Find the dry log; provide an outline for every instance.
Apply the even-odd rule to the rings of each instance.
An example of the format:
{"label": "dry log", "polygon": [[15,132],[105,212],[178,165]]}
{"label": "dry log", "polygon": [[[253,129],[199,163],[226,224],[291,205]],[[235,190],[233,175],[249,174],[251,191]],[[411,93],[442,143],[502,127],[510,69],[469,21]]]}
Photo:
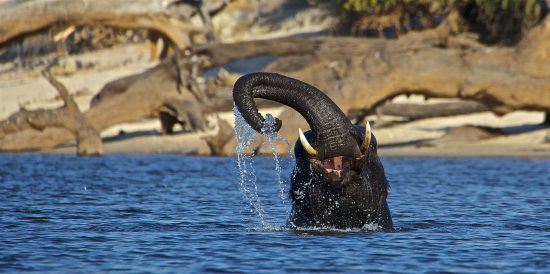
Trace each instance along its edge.
{"label": "dry log", "polygon": [[178,123],[184,131],[191,131],[204,130],[205,128],[203,118],[203,106],[188,100],[179,100],[166,101],[161,107],[159,111],[159,118],[161,122],[161,130],[164,135],[169,135],[174,133],[173,128]]}
{"label": "dry log", "polygon": [[[215,31],[211,18],[223,10],[231,0],[224,0],[220,3],[212,3],[212,1],[206,1],[198,0],[196,1],[187,1],[185,3],[193,6],[200,16],[205,28],[204,33],[205,31],[206,40],[212,42],[218,42],[218,38]],[[151,60],[163,59],[167,57],[171,48],[168,42],[163,39],[163,35],[157,31],[149,31],[148,37],[150,42]],[[159,49],[156,48],[160,44],[160,52],[156,53]],[[178,2],[177,0],[172,2],[173,4]],[[188,14],[187,17],[191,17],[192,14]],[[191,40],[193,40],[193,36],[191,35]],[[166,7],[172,4],[169,4]]]}
{"label": "dry log", "polygon": [[[82,156],[89,155],[99,155],[103,153],[103,147],[99,133],[86,119],[69,93],[65,86],[54,78],[49,72],[44,72],[44,76],[49,82],[58,92],[64,103],[63,107],[51,110],[40,109],[33,111],[22,109],[18,112],[10,116],[7,120],[0,123],[0,139],[11,133],[23,132],[32,129],[42,132],[48,128],[60,128],[73,135],[77,143],[77,154]],[[42,149],[47,148],[47,143],[38,145],[35,149]]]}
{"label": "dry log", "polygon": [[[458,98],[477,101],[485,105],[496,114],[502,115],[515,110],[550,111],[550,16],[548,16],[527,35],[524,40],[515,47],[509,48],[485,47],[466,35],[458,37],[449,36],[444,27],[418,33],[410,33],[394,41],[379,39],[341,38],[324,38],[243,42],[232,45],[215,45],[206,45],[196,51],[210,57],[210,61],[215,64],[261,55],[277,55],[290,52],[296,55],[280,58],[268,66],[265,70],[283,73],[313,84],[328,93],[346,112],[355,111],[372,112],[386,101],[401,94],[423,94],[429,97],[442,98]],[[302,119],[297,120],[294,110],[285,110],[280,117],[287,125],[282,128],[281,135],[291,140],[295,138],[297,127],[308,127]]]}
{"label": "dry log", "polygon": [[[179,76],[174,59],[168,59],[156,67],[140,74],[128,76],[114,81],[107,84],[93,101],[90,109],[83,114],[93,127],[100,131],[117,124],[139,120],[146,117],[157,116],[163,105],[167,102],[186,102],[201,109],[201,105],[194,94],[182,87],[178,87]],[[49,128],[45,131],[31,130],[16,130],[4,136],[0,135],[0,151],[16,151],[49,149],[74,140],[73,134],[63,128]],[[204,124],[203,120],[196,121],[198,116],[193,116],[195,124]],[[12,123],[5,120],[4,123]]]}
{"label": "dry log", "polygon": [[470,101],[460,101],[456,102],[452,102],[428,104],[398,103],[385,104],[377,108],[376,113],[379,115],[397,116],[403,118],[407,121],[412,121],[422,119],[437,117],[441,117],[467,114],[487,111],[490,109],[482,103]]}
{"label": "dry log", "polygon": [[[548,15],[543,22],[529,33],[526,38],[529,44],[521,43],[512,48],[478,47],[465,46],[461,41],[454,41],[453,37],[440,36],[436,31],[426,31],[418,34],[410,33],[394,41],[387,41],[379,45],[380,40],[361,41],[354,39],[341,40],[341,46],[332,50],[320,50],[310,55],[280,58],[269,66],[266,70],[284,73],[307,82],[312,83],[328,93],[345,112],[356,111],[371,113],[386,101],[402,94],[422,94],[432,98],[457,98],[481,102],[495,113],[501,115],[517,110],[546,111],[550,110],[550,19]],[[296,120],[295,111],[285,110],[279,117],[284,123],[280,133],[287,139],[296,139],[296,127],[308,127],[303,119]]]}
{"label": "dry log", "polygon": [[[178,61],[172,58],[141,74],[123,78],[106,85],[100,94],[102,98],[84,115],[99,130],[118,123],[134,121],[158,112],[164,102],[175,98],[198,101],[196,90],[192,93],[187,89],[207,89],[220,88],[220,85],[209,86],[204,84],[205,79],[197,76],[192,70],[200,72],[230,61],[264,55],[272,55],[281,57],[264,69],[283,73],[313,84],[329,94],[344,111],[372,111],[386,101],[401,94],[419,93],[429,97],[458,98],[480,102],[499,115],[515,110],[527,110],[550,111],[550,103],[550,17],[548,17],[528,34],[525,41],[512,48],[485,47],[468,38],[449,36],[442,28],[404,35],[396,40],[333,37],[327,38],[281,39],[242,42],[231,44],[211,44],[196,47],[189,52],[180,52]],[[21,143],[52,141],[60,145],[71,138],[64,130],[50,131],[47,135],[37,132],[26,134]],[[304,126],[305,122],[297,117],[293,111],[287,110],[282,113],[280,118],[285,121],[281,134],[288,139],[294,139],[296,126]],[[5,138],[0,143],[0,149],[12,143]],[[219,105],[214,101],[212,107]]]}
{"label": "dry log", "polygon": [[477,141],[489,139],[507,135],[502,129],[480,126],[465,125],[465,126],[454,127],[448,129],[444,136],[440,138],[432,140],[423,141],[415,145],[418,147],[447,147],[455,145],[460,145],[466,143],[472,143]]}
{"label": "dry log", "polygon": [[203,138],[205,140],[211,151],[211,155],[222,156],[227,155],[226,150],[224,149],[229,142],[233,138],[235,133],[232,127],[225,121],[218,118],[218,127],[219,129],[217,135],[207,136]]}
{"label": "dry log", "polygon": [[513,48],[484,47],[464,37],[452,37],[445,33],[445,25],[438,29],[411,33],[395,41],[379,39],[344,38],[283,39],[242,42],[228,45],[218,44],[198,46],[194,52],[208,57],[208,66],[216,66],[230,61],[262,55],[289,56],[279,59],[265,69],[271,71],[277,71],[294,76],[307,82],[315,84],[341,102],[346,110],[359,109],[371,109],[398,95],[415,93],[438,98],[461,98],[482,102],[497,114],[504,114],[518,109],[546,111],[550,110],[550,46],[550,16],[547,16],[540,24],[531,31],[519,45]]}
{"label": "dry log", "polygon": [[197,11],[193,6],[180,3],[170,3],[165,0],[138,0],[134,1],[120,0],[95,0],[91,1],[57,0],[48,1],[34,0],[29,1],[5,0],[0,3],[0,46],[17,38],[46,28],[50,26],[62,24],[69,25],[104,25],[123,28],[140,28],[154,30],[162,34],[180,48],[190,45],[188,34],[203,32],[203,28],[193,25],[189,19]]}

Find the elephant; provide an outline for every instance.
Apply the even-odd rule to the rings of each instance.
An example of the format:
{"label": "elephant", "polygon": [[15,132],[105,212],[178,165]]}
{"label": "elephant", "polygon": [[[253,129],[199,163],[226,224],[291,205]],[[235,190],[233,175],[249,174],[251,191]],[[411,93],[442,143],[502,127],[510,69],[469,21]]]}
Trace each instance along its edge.
{"label": "elephant", "polygon": [[[383,166],[377,154],[377,142],[368,122],[363,126],[353,125],[343,112],[328,96],[318,89],[304,82],[277,73],[257,72],[242,76],[236,82],[233,89],[233,98],[236,107],[248,124],[255,130],[259,132],[265,131],[265,119],[258,111],[254,98],[261,98],[274,101],[291,107],[304,117],[312,130],[305,132],[298,128],[299,137],[295,144],[294,151],[296,162],[291,178],[291,184],[289,192],[292,208],[289,219],[290,226],[297,228],[334,228],[339,229],[362,228],[368,225],[373,225],[382,230],[390,230],[394,228],[387,200],[389,184],[386,178]],[[271,130],[278,131],[282,125],[282,121],[275,117],[275,123],[271,123]]]}

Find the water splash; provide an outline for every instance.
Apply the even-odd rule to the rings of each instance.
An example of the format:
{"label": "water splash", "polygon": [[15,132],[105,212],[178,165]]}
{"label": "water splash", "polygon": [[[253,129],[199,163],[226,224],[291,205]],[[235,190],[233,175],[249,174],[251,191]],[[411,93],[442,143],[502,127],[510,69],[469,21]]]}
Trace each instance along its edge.
{"label": "water splash", "polygon": [[285,225],[284,226],[272,225],[256,228],[250,228],[246,231],[253,232],[282,232],[287,231],[296,232],[301,234],[326,235],[336,235],[350,233],[369,233],[374,232],[381,231],[380,227],[376,224],[366,224],[360,228],[336,228],[327,226],[315,227],[297,227]]}
{"label": "water splash", "polygon": [[258,135],[244,119],[236,107],[234,106],[235,125],[234,126],[237,146],[236,146],[237,162],[241,179],[240,182],[240,188],[243,195],[248,202],[254,212],[259,218],[260,226],[264,227],[267,225],[265,217],[265,213],[261,205],[260,199],[258,195],[258,190],[256,182],[256,173],[253,165],[254,161],[253,157],[254,153],[248,155],[244,152],[251,144]]}
{"label": "water splash", "polygon": [[271,149],[274,158],[275,166],[275,170],[277,174],[277,178],[279,185],[279,196],[281,200],[283,205],[287,210],[287,216],[289,213],[288,207],[285,205],[289,204],[286,193],[285,185],[286,183],[282,176],[283,164],[281,158],[276,149],[275,145],[277,141],[281,141],[286,144],[288,149],[287,153],[290,157],[286,164],[288,165],[294,163],[294,158],[293,154],[291,150],[292,147],[288,140],[283,137],[273,130],[275,128],[276,122],[275,118],[270,114],[266,114],[265,122],[261,130],[263,134],[267,137],[267,143]]}
{"label": "water splash", "polygon": [[[266,219],[265,211],[262,206],[258,192],[256,172],[254,168],[254,153],[247,154],[246,151],[259,135],[244,119],[236,107],[234,105],[235,125],[235,129],[237,145],[237,162],[241,179],[240,186],[244,196],[259,219],[261,228],[272,227]],[[271,115],[267,113],[262,133],[266,138],[266,142],[269,146],[273,154],[275,165],[275,171],[279,187],[278,193],[284,208],[286,209],[286,216],[290,215],[285,185],[286,183],[282,175],[283,168],[287,165],[293,164],[295,158],[291,157],[284,164],[282,159],[275,149],[275,145],[277,141],[281,141],[285,142],[290,150],[291,148],[290,143],[280,135],[272,130],[276,122],[275,118]]]}

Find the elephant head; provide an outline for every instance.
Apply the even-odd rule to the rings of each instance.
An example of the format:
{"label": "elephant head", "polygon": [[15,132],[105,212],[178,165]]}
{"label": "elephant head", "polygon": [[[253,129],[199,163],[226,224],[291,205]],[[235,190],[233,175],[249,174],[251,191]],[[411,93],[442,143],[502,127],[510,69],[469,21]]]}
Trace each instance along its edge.
{"label": "elephant head", "polygon": [[[316,146],[315,148],[308,143],[304,135],[300,132],[300,140],[309,153],[319,159],[325,159],[337,156],[357,157],[361,156],[360,146],[357,142],[357,135],[350,121],[332,100],[317,88],[292,78],[274,73],[253,73],[241,77],[235,84],[233,93],[235,103],[245,120],[256,130],[260,132],[264,124],[265,119],[260,114],[253,100],[255,98],[262,98],[278,102],[288,106],[296,110],[305,118],[313,132]],[[279,130],[282,123],[277,118],[277,127],[275,131]]]}
{"label": "elephant head", "polygon": [[[376,150],[376,140],[367,121],[366,127],[354,126],[346,116],[332,100],[317,88],[295,79],[278,74],[261,72],[241,76],[234,85],[233,95],[235,104],[242,116],[256,131],[261,132],[265,125],[265,120],[258,111],[254,98],[261,98],[275,101],[288,106],[299,112],[309,124],[311,130],[305,133],[298,129],[299,140],[295,144],[296,167],[293,174],[290,192],[293,204],[292,224],[299,226],[315,226],[319,225],[343,228],[360,227],[367,223],[376,223],[385,228],[391,228],[391,218],[386,201],[388,184]],[[277,118],[273,130],[278,131],[283,123]]]}

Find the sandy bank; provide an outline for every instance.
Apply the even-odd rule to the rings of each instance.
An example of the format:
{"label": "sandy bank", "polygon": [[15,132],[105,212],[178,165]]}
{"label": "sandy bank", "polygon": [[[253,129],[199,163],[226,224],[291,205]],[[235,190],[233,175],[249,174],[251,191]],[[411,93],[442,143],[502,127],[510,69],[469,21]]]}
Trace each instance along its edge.
{"label": "sandy bank", "polygon": [[[441,156],[474,157],[483,156],[492,157],[509,156],[532,157],[550,157],[550,129],[538,126],[543,120],[543,112],[516,112],[500,117],[488,112],[473,114],[420,120],[385,128],[373,128],[380,147],[379,152],[381,156]],[[170,153],[208,155],[209,149],[201,137],[217,133],[214,129],[206,132],[185,134],[181,133],[171,136],[161,136],[160,131],[160,123],[156,120],[146,120],[133,123],[116,125],[102,132],[104,140],[104,149],[106,154],[121,153]],[[81,110],[87,110],[91,99],[101,88],[104,84],[115,79],[140,72],[156,64],[148,60],[146,47],[131,45],[87,54],[83,56],[69,56],[65,58],[80,58],[84,60],[93,60],[98,64],[103,64],[100,69],[81,71],[68,75],[58,77],[69,89],[74,96]],[[21,73],[0,74],[0,119],[4,119],[17,110],[21,105],[28,109],[59,107],[62,103],[54,89],[42,78],[37,74]],[[440,138],[449,128],[464,125],[475,125],[502,128],[507,135],[475,142],[450,144],[443,147],[417,147],[418,142]],[[53,153],[75,153],[75,146],[70,145],[56,149]],[[123,62],[114,62],[113,60],[129,54],[136,57]],[[233,126],[233,114],[228,112],[221,115]],[[233,147],[228,147],[225,151],[234,151]],[[277,110],[268,111],[275,114]],[[235,146],[231,143],[227,146]]]}

